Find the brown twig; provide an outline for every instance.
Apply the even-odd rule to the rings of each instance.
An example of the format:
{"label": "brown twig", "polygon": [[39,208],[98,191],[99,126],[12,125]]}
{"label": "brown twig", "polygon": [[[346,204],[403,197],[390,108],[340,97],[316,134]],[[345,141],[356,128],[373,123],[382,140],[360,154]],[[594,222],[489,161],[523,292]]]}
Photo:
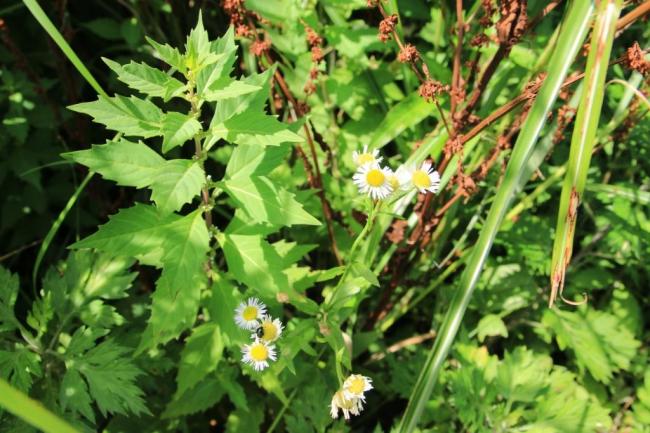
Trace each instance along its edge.
{"label": "brown twig", "polygon": [[27,244],[22,246],[1,256],[0,257],[0,262],[2,262],[7,259],[21,253],[22,252],[37,245],[43,241],[43,239],[39,239]]}
{"label": "brown twig", "polygon": [[650,0],[648,0],[638,6],[633,10],[618,20],[616,27],[617,33],[627,28],[631,24],[642,17],[646,14],[650,13]]}
{"label": "brown twig", "polygon": [[396,352],[406,347],[423,343],[424,342],[436,338],[437,332],[433,330],[427,333],[413,336],[397,342],[387,348],[385,352],[378,352],[371,355],[370,360],[373,361],[378,361],[384,358],[387,354],[391,354]]}
{"label": "brown twig", "polygon": [[[463,22],[463,9],[462,0],[456,0],[457,30],[457,43],[455,49],[453,61],[452,81],[451,86],[451,117],[454,119],[459,100],[461,81],[461,60],[464,31],[465,24]],[[456,131],[455,126],[453,131]]]}
{"label": "brown twig", "polygon": [[[456,138],[461,146],[475,137],[486,128],[525,102],[529,102],[536,96],[543,81],[539,80],[535,85],[529,85],[525,92],[500,107],[483,119],[468,132]],[[401,277],[410,264],[404,264],[404,256],[398,248],[398,252],[387,268],[395,268],[395,264],[399,264],[399,272],[394,273],[391,283],[386,287],[380,299],[382,300],[370,317],[375,318],[386,314],[391,307],[390,298],[397,286]],[[646,9],[641,7],[647,4],[650,5],[650,0],[618,20],[617,28],[623,28],[650,11],[650,6]],[[455,194],[446,202],[442,204],[429,223],[431,227],[435,225],[462,195],[459,189]],[[560,88],[565,88],[585,77],[583,72],[567,78]],[[498,150],[495,149],[479,167],[485,164],[492,165],[497,160]],[[438,168],[439,172],[443,172],[450,159],[450,155],[446,154]],[[611,62],[609,66],[625,61],[624,56]],[[416,237],[421,236],[425,231],[420,227],[419,232]],[[545,14],[549,14],[550,3],[545,9]],[[534,24],[530,22],[528,29],[532,28]],[[425,204],[433,202],[431,197]],[[409,243],[413,242],[413,238],[409,238]],[[478,172],[474,172],[472,177],[476,176]],[[417,225],[413,232],[418,231]],[[511,129],[512,135],[516,132]],[[372,321],[367,325],[372,326]]]}

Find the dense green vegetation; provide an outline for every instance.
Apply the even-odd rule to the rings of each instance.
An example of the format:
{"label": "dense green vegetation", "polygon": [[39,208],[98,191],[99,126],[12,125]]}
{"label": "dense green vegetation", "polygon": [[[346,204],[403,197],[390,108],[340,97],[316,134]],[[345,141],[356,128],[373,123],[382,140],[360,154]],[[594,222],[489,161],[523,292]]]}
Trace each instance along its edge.
{"label": "dense green vegetation", "polygon": [[0,6],[0,131],[2,207],[0,211],[0,432],[427,432],[650,432],[650,324],[644,316],[650,307],[650,107],[648,2],[564,1],[285,0],[41,2],[27,0]]}

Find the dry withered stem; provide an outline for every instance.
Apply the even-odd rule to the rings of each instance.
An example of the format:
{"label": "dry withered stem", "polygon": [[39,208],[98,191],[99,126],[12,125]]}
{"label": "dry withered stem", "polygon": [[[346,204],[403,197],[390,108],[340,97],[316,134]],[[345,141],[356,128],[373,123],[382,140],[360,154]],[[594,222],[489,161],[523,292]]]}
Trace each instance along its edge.
{"label": "dry withered stem", "polygon": [[[456,0],[457,28],[456,26],[457,40],[453,61],[452,79],[451,88],[451,110],[452,124],[456,124],[454,120],[457,107],[464,96],[464,90],[461,92],[461,64],[462,48],[465,25],[463,21],[463,9],[462,0]],[[456,129],[454,126],[454,132]]]}
{"label": "dry withered stem", "polygon": [[641,4],[624,16],[617,21],[616,30],[620,32],[627,28],[631,24],[642,17],[650,12],[650,0],[647,0]]}
{"label": "dry withered stem", "polygon": [[[496,121],[526,102],[530,103],[540,89],[543,80],[538,78],[530,83],[523,92],[482,119],[467,132],[452,138],[456,141],[452,146],[462,146]],[[370,329],[378,318],[385,316],[392,307],[391,297],[399,284],[400,279],[404,272],[412,263],[405,263],[408,256],[407,249],[399,247],[385,269],[394,271],[389,285],[384,289],[377,307],[371,314],[365,328]],[[430,227],[435,227],[452,205],[463,196],[459,188],[450,199],[441,205],[435,213],[430,218],[427,224]],[[620,19],[617,24],[618,29],[624,28],[650,11],[650,0],[641,5]],[[498,143],[497,149],[493,150],[479,166],[480,172],[472,174],[473,178],[487,174],[489,167],[497,161],[498,152],[506,147]],[[562,1],[548,3],[547,7],[526,26],[528,30],[532,29],[539,21]],[[417,239],[425,233],[424,229],[418,224],[409,237],[408,244],[414,244]],[[563,90],[584,77],[584,72],[567,77],[562,86]],[[426,215],[427,211],[426,206],[433,202],[432,198],[427,195],[419,206],[421,216],[419,220],[425,220],[422,214]],[[443,172],[455,149],[450,149],[452,152],[446,153],[438,167],[439,172]],[[626,59],[622,57],[611,62],[609,66],[622,62]],[[517,129],[511,128],[506,137],[515,133]],[[520,117],[522,122],[524,113]],[[403,232],[400,237],[404,237]]]}
{"label": "dry withered stem", "polygon": [[[444,89],[446,88],[431,78],[428,68],[414,45],[403,43],[395,29],[395,26],[399,19],[394,15],[389,15],[383,7],[381,0],[368,0],[368,7],[377,7],[383,18],[380,24],[379,35],[380,40],[385,41],[391,36],[398,46],[400,50],[398,54],[397,60],[404,63],[408,63],[411,69],[419,80],[421,85],[430,85],[429,82],[437,83]],[[440,93],[435,93],[431,96],[435,103],[444,125],[450,135],[451,131],[444,112],[441,108],[436,97]],[[384,24],[382,30],[382,22]]]}

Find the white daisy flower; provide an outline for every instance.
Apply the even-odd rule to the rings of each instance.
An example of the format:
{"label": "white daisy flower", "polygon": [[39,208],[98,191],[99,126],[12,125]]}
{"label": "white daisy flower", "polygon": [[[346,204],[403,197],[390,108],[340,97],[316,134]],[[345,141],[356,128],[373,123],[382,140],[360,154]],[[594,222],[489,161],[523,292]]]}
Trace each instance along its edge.
{"label": "white daisy flower", "polygon": [[256,298],[249,298],[246,302],[242,302],[236,309],[235,320],[238,326],[244,329],[251,330],[255,329],[259,326],[258,319],[262,318],[266,313],[266,306]]}
{"label": "white daisy flower", "polygon": [[348,420],[350,419],[350,414],[357,416],[363,409],[361,400],[357,399],[347,399],[342,391],[338,391],[333,395],[330,407],[330,413],[333,419],[338,418],[338,412],[340,408],[345,419]]}
{"label": "white daisy flower", "polygon": [[262,318],[258,328],[254,334],[252,334],[252,338],[258,338],[265,342],[270,343],[278,340],[282,333],[283,327],[282,322],[278,319],[273,319],[267,315]]}
{"label": "white daisy flower", "polygon": [[389,181],[389,170],[385,168],[381,168],[378,164],[365,164],[367,165],[360,166],[352,179],[359,189],[359,193],[367,193],[373,200],[384,199],[393,191]]}
{"label": "white daisy flower", "polygon": [[353,160],[356,165],[361,166],[371,163],[377,163],[381,162],[382,158],[378,156],[380,151],[377,149],[373,149],[370,153],[368,150],[368,146],[364,144],[363,152],[353,151]]}
{"label": "white daisy flower", "polygon": [[256,339],[251,345],[244,345],[243,350],[242,362],[249,364],[257,371],[261,371],[269,366],[269,360],[274,361],[276,360],[275,346],[267,343],[258,339]]}
{"label": "white daisy flower", "polygon": [[438,172],[432,168],[431,162],[425,161],[418,169],[413,166],[408,168],[404,168],[400,171],[400,179],[403,185],[404,183],[408,187],[413,186],[423,193],[429,192],[436,193],[438,192],[440,185],[440,176]]}
{"label": "white daisy flower", "polygon": [[353,399],[358,399],[365,402],[365,398],[364,393],[369,390],[373,389],[372,380],[368,377],[361,375],[355,374],[351,374],[345,381],[343,385],[343,393],[346,399],[352,400]]}

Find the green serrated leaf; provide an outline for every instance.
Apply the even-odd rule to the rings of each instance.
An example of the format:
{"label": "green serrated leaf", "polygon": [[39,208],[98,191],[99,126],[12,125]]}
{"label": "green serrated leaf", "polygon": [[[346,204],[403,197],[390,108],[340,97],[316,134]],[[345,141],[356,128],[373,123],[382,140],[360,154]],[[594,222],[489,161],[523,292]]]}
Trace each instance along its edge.
{"label": "green serrated leaf", "polygon": [[[43,291],[45,298],[50,297],[53,309],[59,318],[68,318],[73,314],[84,316],[92,316],[91,321],[99,320],[106,324],[110,322],[115,324],[121,321],[121,316],[102,307],[102,303],[89,305],[95,299],[119,299],[127,296],[127,292],[137,274],[128,272],[129,268],[133,263],[132,259],[122,256],[113,256],[92,251],[85,250],[72,252],[64,263],[58,268],[50,268],[43,279]],[[94,316],[102,313],[102,316]]]}
{"label": "green serrated leaf", "polygon": [[611,314],[591,309],[582,309],[572,312],[557,310],[546,310],[543,319],[543,323],[555,332],[558,345],[563,349],[568,347],[574,350],[578,365],[582,369],[587,369],[595,379],[607,384],[611,381],[614,372],[629,369],[631,359],[636,355],[640,342],[635,339],[633,335],[620,321],[617,317]]}
{"label": "green serrated leaf", "polygon": [[265,108],[269,93],[270,81],[275,69],[273,66],[262,73],[249,76],[242,79],[241,82],[254,86],[259,86],[260,90],[233,98],[226,99],[217,104],[214,116],[210,125],[216,125],[222,123],[228,119],[247,110],[263,112]]}
{"label": "green serrated leaf", "polygon": [[137,204],[130,208],[122,209],[116,214],[111,216],[106,224],[102,225],[96,233],[71,245],[70,248],[94,248],[112,254],[120,254],[136,258],[144,264],[157,266],[161,266],[163,252],[161,248],[166,238],[168,226],[182,218],[177,214],[162,214],[154,206],[141,204]]}
{"label": "green serrated leaf", "polygon": [[152,188],[152,199],[163,213],[168,213],[180,210],[183,205],[192,201],[193,198],[200,194],[201,189],[205,182],[205,174],[199,163],[189,160],[179,159],[165,162],[152,179],[151,190]]}
{"label": "green serrated leaf", "polygon": [[103,58],[101,59],[118,75],[118,79],[126,84],[131,88],[153,97],[161,97],[165,101],[177,96],[181,96],[185,89],[185,85],[175,78],[158,69],[142,63],[131,62],[123,66],[109,59]]}
{"label": "green serrated leaf", "polygon": [[283,261],[272,246],[260,236],[254,236],[230,234],[225,234],[219,237],[219,242],[224,251],[229,271],[235,279],[245,284],[256,293],[265,298],[274,298],[278,292],[287,292],[290,288],[287,276],[282,272],[283,266]]}
{"label": "green serrated leaf", "polygon": [[175,112],[169,112],[163,118],[161,126],[161,133],[163,136],[163,141],[162,150],[164,154],[176,147],[182,145],[187,141],[193,138],[202,128],[201,124],[193,117],[183,114]]}
{"label": "green serrated leaf", "polygon": [[197,94],[205,100],[213,100],[208,98],[209,91],[215,83],[221,83],[216,85],[215,91],[222,87],[226,83],[233,81],[229,77],[233,69],[233,65],[235,61],[237,52],[237,48],[234,42],[234,31],[232,25],[222,37],[211,43],[210,49],[215,57],[215,61],[201,69],[197,76],[196,80]]}
{"label": "green serrated leaf", "polygon": [[125,320],[123,316],[117,312],[116,308],[110,305],[105,304],[103,300],[97,299],[89,302],[79,313],[79,317],[84,324],[91,327],[107,329],[117,325],[118,326],[123,324]]}
{"label": "green serrated leaf", "polygon": [[163,158],[142,142],[135,143],[123,139],[116,141],[109,141],[103,145],[93,145],[91,149],[61,154],[64,158],[73,160],[100,174],[107,179],[115,181],[120,185],[141,188],[149,186],[154,178],[159,172],[161,166],[166,162]]}
{"label": "green serrated leaf", "polygon": [[24,392],[28,392],[33,384],[34,377],[42,377],[41,359],[39,355],[31,351],[21,344],[16,344],[11,351],[6,351],[0,350],[0,377],[6,380],[18,389]]}
{"label": "green serrated leaf", "polygon": [[209,39],[209,36],[203,25],[202,14],[200,11],[197,24],[191,31],[187,38],[185,46],[186,51],[185,55],[187,64],[189,69],[197,71],[202,67],[215,61],[218,57],[211,52],[211,43]]}
{"label": "green serrated leaf", "polygon": [[162,247],[164,253],[161,259],[163,266],[163,272],[157,283],[152,302],[152,313],[149,323],[153,333],[153,341],[143,341],[143,343],[153,345],[166,342],[175,337],[194,323],[198,309],[201,291],[204,287],[207,279],[204,266],[209,248],[209,235],[201,211],[198,210],[168,225],[165,229],[165,237]]}
{"label": "green serrated leaf", "polygon": [[67,370],[63,377],[59,392],[59,400],[62,411],[70,410],[73,413],[79,413],[87,419],[94,423],[95,421],[95,415],[91,405],[92,401],[88,391],[87,385],[77,370]]}
{"label": "green serrated leaf", "polygon": [[538,399],[534,412],[534,421],[526,426],[526,431],[541,433],[562,433],[566,432],[587,433],[602,431],[609,431],[612,423],[611,419],[608,415],[608,410],[604,407],[583,388],[576,383],[573,374],[561,368],[556,367],[549,378],[550,389],[545,395]]}
{"label": "green serrated leaf", "polygon": [[204,92],[203,97],[206,101],[221,101],[227,99],[234,98],[255,92],[261,89],[261,87],[248,84],[242,81],[227,78],[218,80]]}
{"label": "green serrated leaf", "polygon": [[247,177],[254,175],[261,176],[269,174],[272,170],[279,166],[289,153],[291,147],[284,145],[267,147],[260,145],[249,145],[245,146],[235,146],[226,168],[226,178],[235,179]]}
{"label": "green serrated leaf", "polygon": [[639,386],[636,392],[637,400],[634,402],[632,407],[634,420],[639,427],[644,426],[650,426],[650,371],[646,371],[644,375],[644,380],[643,384]]}
{"label": "green serrated leaf", "polygon": [[149,331],[144,333],[140,348],[150,347],[169,341],[194,323],[199,303],[201,290],[207,280],[203,267],[209,247],[209,236],[200,209],[184,217],[173,214],[163,215],[152,206],[138,204],[131,208],[122,210],[114,216],[94,234],[85,239],[74,244],[72,248],[94,248],[114,254],[118,253],[138,258],[142,263],[162,267],[163,271],[157,282],[152,302],[152,313],[149,323]]}
{"label": "green serrated leaf", "polygon": [[242,145],[259,144],[265,146],[276,146],[286,142],[302,142],[304,138],[289,130],[287,126],[278,121],[275,117],[259,112],[249,110],[233,116],[221,123],[211,125],[209,133],[216,138],[223,138],[230,142]]}
{"label": "green serrated leaf", "polygon": [[154,48],[155,52],[159,58],[169,65],[178,70],[180,73],[185,74],[186,70],[185,56],[184,56],[175,48],[167,44],[160,44],[153,40],[148,37],[146,37],[147,42]]}
{"label": "green serrated leaf", "polygon": [[172,418],[184,416],[204,411],[217,403],[223,398],[225,391],[219,379],[215,378],[208,378],[197,385],[176,399],[172,400],[166,407],[162,415],[163,418]]}
{"label": "green serrated leaf", "polygon": [[177,378],[178,389],[176,394],[179,396],[195,386],[211,372],[215,370],[222,356],[224,346],[219,328],[216,323],[206,323],[197,327],[193,330],[192,334],[186,341],[185,347],[181,353],[181,358]]}
{"label": "green serrated leaf", "polygon": [[291,226],[295,224],[320,225],[320,222],[305,211],[300,203],[295,200],[294,195],[283,189],[278,187],[268,178],[260,176],[261,177],[240,177],[223,182],[222,187],[238,205],[242,209],[249,215],[253,222],[259,222],[282,226]]}
{"label": "green serrated leaf", "polygon": [[136,379],[143,373],[126,356],[129,351],[111,340],[106,340],[81,355],[66,359],[66,366],[68,370],[74,370],[84,377],[88,385],[89,393],[96,402],[101,413],[105,416],[109,413],[124,414],[150,414],[144,403],[142,390],[135,383]]}
{"label": "green serrated leaf", "polygon": [[213,279],[213,284],[203,301],[203,304],[209,312],[210,320],[217,323],[225,345],[228,346],[247,343],[249,336],[242,332],[233,319],[233,313],[241,300],[239,289],[229,280],[222,274],[216,274]]}
{"label": "green serrated leaf", "polygon": [[67,107],[74,111],[90,115],[97,122],[103,124],[109,129],[122,133],[128,136],[135,136],[148,138],[161,135],[161,128],[165,115],[156,105],[149,101],[132,96],[128,98],[120,95],[112,97],[99,96],[97,101],[80,103]]}

